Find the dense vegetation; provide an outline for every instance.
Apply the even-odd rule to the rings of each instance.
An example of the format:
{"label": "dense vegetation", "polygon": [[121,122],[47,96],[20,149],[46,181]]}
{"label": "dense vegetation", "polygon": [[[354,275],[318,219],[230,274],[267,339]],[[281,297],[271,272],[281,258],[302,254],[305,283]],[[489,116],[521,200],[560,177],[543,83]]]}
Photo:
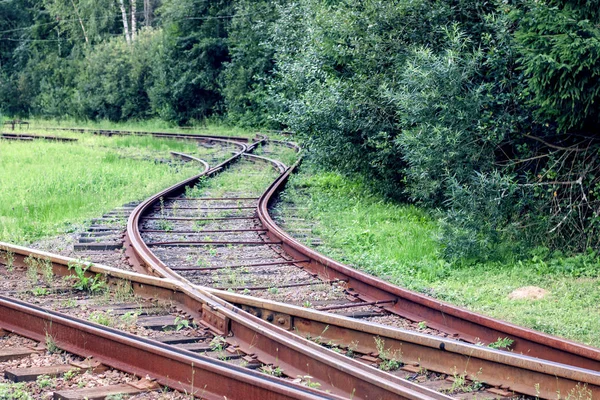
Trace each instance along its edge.
{"label": "dense vegetation", "polygon": [[122,120],[159,118],[179,125],[214,117],[242,126],[284,128],[295,131],[318,163],[368,177],[371,183],[391,198],[419,203],[439,212],[443,222],[440,235],[446,257],[466,259],[492,258],[540,247],[578,252],[598,247],[600,239],[600,165],[597,127],[600,119],[600,8],[597,0],[511,0],[507,1],[439,0],[146,0],[62,0],[4,0],[0,2],[0,111],[9,116]]}

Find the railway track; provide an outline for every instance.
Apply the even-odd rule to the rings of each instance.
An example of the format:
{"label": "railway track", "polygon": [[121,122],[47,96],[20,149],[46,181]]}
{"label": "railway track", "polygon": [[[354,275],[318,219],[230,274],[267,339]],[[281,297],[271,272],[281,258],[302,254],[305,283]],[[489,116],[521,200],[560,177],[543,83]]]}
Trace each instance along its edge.
{"label": "railway track", "polygon": [[[2,264],[6,265],[4,284],[9,286],[13,282],[17,291],[12,298],[0,298],[0,328],[40,341],[49,334],[60,348],[83,357],[91,356],[106,365],[143,377],[148,375],[163,385],[205,398],[280,398],[285,392],[281,386],[271,390],[271,394],[260,394],[239,383],[240,378],[251,385],[264,386],[264,382],[253,378],[267,379],[295,390],[293,398],[312,397],[393,399],[439,399],[447,397],[356,362],[350,367],[340,355],[286,331],[270,330],[268,322],[250,315],[240,316],[243,312],[208,294],[174,280],[153,277],[98,265],[86,266],[75,260],[2,243]],[[102,284],[104,289],[95,294],[77,288],[84,276]],[[32,300],[38,287],[46,287],[49,292],[38,296],[44,308],[23,303],[21,299]],[[31,279],[32,287],[23,291],[21,285],[25,279]],[[222,373],[214,376],[213,366]],[[37,280],[31,278],[33,270]],[[154,358],[157,352],[162,358]]]}
{"label": "railway track", "polygon": [[[223,344],[260,363],[262,372],[280,374],[286,378],[309,376],[319,387],[340,396],[359,398],[394,398],[405,396],[443,396],[426,388],[436,389],[463,399],[469,391],[478,393],[479,398],[511,397],[525,395],[546,398],[580,395],[599,396],[598,350],[541,334],[475,314],[390,285],[328,259],[297,242],[274,223],[268,209],[293,169],[268,157],[292,159],[282,152],[282,143],[273,142],[264,148],[262,157],[247,154],[265,140],[260,136],[255,143],[239,144],[239,150],[229,158],[204,162],[187,157],[204,165],[204,172],[156,195],[138,205],[129,217],[126,242],[130,259],[138,268],[162,278],[152,282],[167,282],[186,295],[178,300],[189,321],[197,321],[224,340]],[[423,320],[432,330],[433,336],[375,324],[371,321],[407,326]],[[502,337],[513,338],[512,353],[466,343],[491,343]],[[240,191],[206,185],[218,180],[225,182],[234,178],[246,183]],[[390,373],[378,371],[365,365],[397,371]],[[258,337],[273,328],[270,339]],[[115,272],[103,270],[102,274],[115,278]],[[413,385],[400,377],[421,383]],[[21,249],[23,258],[28,250]]]}

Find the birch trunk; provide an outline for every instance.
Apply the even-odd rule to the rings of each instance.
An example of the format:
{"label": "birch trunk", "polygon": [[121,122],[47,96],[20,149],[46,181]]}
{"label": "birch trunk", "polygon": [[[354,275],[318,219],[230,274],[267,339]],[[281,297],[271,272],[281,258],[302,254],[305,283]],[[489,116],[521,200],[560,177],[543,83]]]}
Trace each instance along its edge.
{"label": "birch trunk", "polygon": [[120,4],[120,8],[122,13],[122,16],[124,31],[127,43],[129,44],[131,43],[131,39],[129,31],[128,20],[126,11],[124,3],[124,0],[119,0]]}
{"label": "birch trunk", "polygon": [[131,8],[131,37],[132,41],[134,41],[136,37],[137,24],[137,20],[136,13],[137,15],[136,6],[136,0],[130,0]]}

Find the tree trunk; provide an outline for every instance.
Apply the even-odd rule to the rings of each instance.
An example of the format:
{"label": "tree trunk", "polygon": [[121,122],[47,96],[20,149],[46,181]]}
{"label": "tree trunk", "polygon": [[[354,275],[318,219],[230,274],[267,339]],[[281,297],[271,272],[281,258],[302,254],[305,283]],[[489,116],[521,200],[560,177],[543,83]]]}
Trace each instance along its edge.
{"label": "tree trunk", "polygon": [[151,0],[144,0],[144,25],[147,26],[151,26],[152,10]]}
{"label": "tree trunk", "polygon": [[119,0],[120,4],[120,8],[122,13],[122,16],[124,31],[127,43],[129,44],[131,43],[131,39],[129,31],[128,20],[126,11],[124,3],[124,0]]}
{"label": "tree trunk", "polygon": [[86,43],[89,43],[88,37],[83,23],[82,19],[76,6],[74,2],[74,0],[70,0],[72,4],[79,21]]}
{"label": "tree trunk", "polygon": [[136,0],[130,0],[131,8],[131,37],[132,41],[134,41],[136,37],[137,24],[137,20],[136,13],[137,15],[136,6]]}

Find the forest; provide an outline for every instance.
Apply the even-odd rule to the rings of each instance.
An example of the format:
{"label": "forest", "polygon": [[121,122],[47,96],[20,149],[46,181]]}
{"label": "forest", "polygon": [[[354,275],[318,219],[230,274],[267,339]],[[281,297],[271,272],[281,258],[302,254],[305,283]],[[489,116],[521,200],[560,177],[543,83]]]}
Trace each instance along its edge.
{"label": "forest", "polygon": [[439,216],[441,249],[446,259],[491,260],[509,254],[594,252],[600,243],[600,18],[600,1],[591,0],[149,0],[0,0],[0,113],[5,117],[125,121],[159,119],[180,127],[210,121],[248,128],[288,130],[307,148],[307,158],[316,165],[367,179],[372,188],[393,201],[415,204]]}

